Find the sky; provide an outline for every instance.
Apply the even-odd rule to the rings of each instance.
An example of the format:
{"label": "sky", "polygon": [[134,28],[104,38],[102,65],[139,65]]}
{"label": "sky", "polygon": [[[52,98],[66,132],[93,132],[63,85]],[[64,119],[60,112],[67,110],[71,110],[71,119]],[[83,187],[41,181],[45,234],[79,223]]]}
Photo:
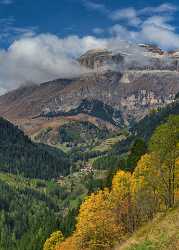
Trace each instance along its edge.
{"label": "sky", "polygon": [[75,59],[90,49],[99,48],[116,49],[120,50],[125,46],[126,42],[133,44],[140,43],[147,43],[154,44],[166,50],[172,50],[179,49],[179,5],[178,1],[141,0],[82,0],[0,0],[0,95],[23,84],[27,84],[32,82],[38,83],[62,77],[71,77],[78,76],[84,70],[76,63]]}

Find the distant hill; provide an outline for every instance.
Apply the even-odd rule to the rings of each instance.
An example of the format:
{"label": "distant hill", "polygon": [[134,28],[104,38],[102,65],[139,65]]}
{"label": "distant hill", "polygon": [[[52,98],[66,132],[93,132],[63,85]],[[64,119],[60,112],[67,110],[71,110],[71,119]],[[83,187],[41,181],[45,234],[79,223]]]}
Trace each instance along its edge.
{"label": "distant hill", "polygon": [[39,178],[46,179],[57,178],[62,175],[65,175],[69,173],[69,163],[65,155],[62,151],[51,148],[42,144],[38,144],[34,143],[20,130],[12,124],[6,120],[0,117],[0,171],[10,173],[21,174],[27,177],[34,178]]}
{"label": "distant hill", "polygon": [[72,121],[63,125],[59,128],[57,129],[57,133],[55,136],[51,127],[47,128],[47,129],[42,131],[34,136],[34,140],[40,142],[48,144],[53,144],[51,145],[57,146],[60,144],[66,143],[69,144],[82,146],[84,144],[92,145],[99,140],[105,139],[109,134],[108,130],[106,129],[100,129],[96,126],[93,124],[89,122]]}

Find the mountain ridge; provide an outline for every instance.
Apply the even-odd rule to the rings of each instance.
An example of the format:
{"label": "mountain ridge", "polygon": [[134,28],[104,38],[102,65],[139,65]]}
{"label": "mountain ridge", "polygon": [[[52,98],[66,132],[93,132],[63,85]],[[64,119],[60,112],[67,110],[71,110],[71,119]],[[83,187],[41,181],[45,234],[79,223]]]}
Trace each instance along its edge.
{"label": "mountain ridge", "polygon": [[[135,122],[140,120],[146,116],[151,110],[160,108],[170,103],[174,102],[175,96],[179,91],[179,84],[178,57],[178,52],[165,52],[157,47],[149,45],[140,45],[130,59],[130,48],[128,54],[116,52],[116,54],[106,50],[93,50],[86,53],[78,59],[81,62],[82,66],[89,67],[90,71],[77,78],[69,79],[58,79],[37,85],[26,86],[10,92],[0,97],[0,115],[8,119],[18,125],[24,130],[26,126],[33,126],[39,123],[39,117],[44,116],[48,119],[51,119],[49,114],[53,114],[57,121],[60,117],[67,117],[73,112],[75,117],[82,114],[88,114],[85,107],[81,108],[84,101],[93,103],[98,102],[108,107],[116,113],[120,113],[120,121],[115,124],[112,117],[110,123],[120,128],[124,126],[130,126]],[[101,119],[105,122],[109,122],[109,119],[97,115],[97,118]],[[24,125],[24,120],[27,120],[27,124]],[[138,53],[138,59],[135,53]],[[96,115],[99,112],[95,111]]]}

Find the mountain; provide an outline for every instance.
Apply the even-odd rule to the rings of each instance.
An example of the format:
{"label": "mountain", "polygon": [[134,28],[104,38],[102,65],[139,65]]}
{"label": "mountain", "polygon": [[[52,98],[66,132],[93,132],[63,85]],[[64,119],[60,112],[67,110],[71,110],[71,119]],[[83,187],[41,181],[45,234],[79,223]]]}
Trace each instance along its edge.
{"label": "mountain", "polygon": [[178,96],[177,94],[176,99],[173,103],[169,104],[162,108],[153,111],[142,119],[131,128],[131,132],[134,134],[147,140],[149,139],[156,128],[158,126],[163,123],[167,121],[168,117],[171,115],[179,115],[179,100],[177,96]]}
{"label": "mountain", "polygon": [[119,110],[115,110],[112,106],[106,104],[98,100],[93,100],[83,99],[78,107],[66,112],[60,111],[45,112],[40,115],[42,117],[46,117],[51,118],[49,117],[64,116],[73,116],[77,115],[81,113],[86,114],[91,116],[100,118],[105,121],[109,122],[112,124],[117,126],[118,125],[122,127],[124,125],[124,121],[123,120],[122,115]]}
{"label": "mountain", "polygon": [[178,51],[170,52],[163,51],[159,48],[151,45],[144,45],[140,44],[134,51],[129,50],[125,51],[109,51],[101,49],[89,51],[77,59],[81,64],[89,69],[89,73],[86,73],[76,78],[70,79],[59,79],[37,85],[25,86],[10,92],[5,95],[0,97],[0,115],[10,120],[22,128],[28,135],[32,135],[44,126],[57,124],[60,126],[62,120],[76,120],[89,121],[99,126],[115,129],[131,125],[136,121],[140,120],[152,110],[160,108],[174,101],[176,95],[179,91]]}
{"label": "mountain", "polygon": [[95,69],[102,67],[109,66],[116,64],[121,64],[124,62],[124,58],[122,54],[119,53],[115,54],[111,51],[109,51],[105,49],[95,49],[97,50],[92,50],[88,51],[78,59],[81,65],[85,66],[86,68]]}
{"label": "mountain", "polygon": [[12,124],[6,120],[0,117],[0,172],[19,174],[26,176],[24,177],[37,178],[48,179],[57,178],[61,176],[69,173],[69,162],[67,158],[63,152],[55,150],[54,148],[40,144],[33,143],[24,133]]}
{"label": "mountain", "polygon": [[[0,97],[0,115],[5,118],[0,118],[0,227],[0,249],[6,250],[13,249],[24,250],[41,249],[45,240],[54,231],[58,229],[62,230],[65,236],[69,236],[75,229],[75,217],[79,211],[79,206],[86,196],[105,187],[111,187],[112,179],[119,166],[125,170],[134,171],[138,161],[147,149],[145,141],[137,137],[142,137],[147,141],[151,136],[155,128],[160,124],[164,123],[170,114],[179,114],[179,104],[178,99],[179,87],[178,52],[166,52],[155,46],[140,44],[133,55],[131,51],[109,51],[101,49],[89,51],[77,59],[82,66],[88,68],[89,72],[72,79],[59,79],[37,85],[27,85],[12,91]],[[155,249],[161,244],[169,244],[166,240],[161,243],[162,236],[153,243],[153,237],[159,232],[157,224],[163,229],[168,241],[175,240],[175,232],[170,235],[164,226],[173,220],[177,221],[177,216],[170,210],[167,215],[153,222],[148,228],[154,228],[154,233],[146,242],[147,234],[144,227],[140,236],[131,240],[136,246],[131,245],[131,241],[126,241],[132,249],[143,249],[147,248]],[[125,217],[125,209],[128,205],[124,202],[124,219]],[[146,205],[146,210],[151,203],[149,201]],[[170,231],[175,230],[175,224]],[[176,232],[179,228],[176,224]],[[173,219],[169,220],[170,214]]]}
{"label": "mountain", "polygon": [[166,122],[170,115],[179,115],[179,103],[178,94],[177,94],[174,101],[171,103],[161,108],[152,111],[142,119],[139,122],[135,122],[131,128],[129,129],[130,135],[125,139],[115,144],[113,148],[114,153],[119,155],[125,153],[129,151],[131,151],[130,146],[131,145],[132,145],[136,138],[141,138],[147,143],[155,130],[157,127]]}

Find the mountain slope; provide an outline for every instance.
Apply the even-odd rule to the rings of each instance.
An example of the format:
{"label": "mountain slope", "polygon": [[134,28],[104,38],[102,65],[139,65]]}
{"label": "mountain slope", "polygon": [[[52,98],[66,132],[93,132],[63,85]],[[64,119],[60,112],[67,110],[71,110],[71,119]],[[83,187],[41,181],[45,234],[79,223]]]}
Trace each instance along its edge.
{"label": "mountain slope", "polygon": [[0,249],[3,250],[41,250],[45,240],[54,229],[55,231],[62,221],[62,203],[64,195],[63,191],[59,185],[55,183],[36,179],[27,179],[19,176],[0,173]]}
{"label": "mountain slope", "polygon": [[59,91],[63,90],[66,86],[70,84],[73,80],[64,79],[60,79],[60,80],[48,82],[40,85],[23,86],[16,90],[14,90],[10,92],[5,95],[0,97],[0,115],[8,118],[12,118],[31,117],[37,115],[46,104],[48,104],[49,99],[57,95]]}
{"label": "mountain slope", "polygon": [[49,117],[68,116],[73,116],[81,114],[86,114],[91,116],[94,117],[100,118],[100,119],[110,123],[113,125],[121,127],[125,126],[124,125],[124,120],[123,120],[121,112],[119,110],[115,110],[112,106],[106,104],[98,100],[93,99],[91,98],[90,100],[86,99],[83,99],[78,107],[75,108],[67,112],[57,111],[52,111],[42,113],[40,116],[45,117]]}
{"label": "mountain slope", "polygon": [[156,127],[165,122],[170,115],[179,115],[179,99],[176,99],[174,102],[162,108],[157,110],[153,110],[152,112],[142,119],[130,129],[133,134],[139,135],[137,136],[144,138],[146,141],[151,136]]}
{"label": "mountain slope", "polygon": [[[116,125],[120,127],[123,126],[123,120],[126,125],[142,118],[152,109],[162,107],[174,100],[175,96],[179,91],[179,73],[177,67],[177,59],[174,54],[164,52],[157,48],[150,46],[146,46],[143,57],[139,54],[140,61],[136,54],[134,59],[130,59],[130,53],[124,54],[119,52],[113,53],[109,51],[97,50],[91,51],[81,56],[79,60],[82,65],[93,69],[88,73],[82,75],[77,78],[69,79],[59,79],[38,85],[26,86],[10,92],[5,95],[0,97],[0,115],[19,125],[23,124],[23,119],[27,119],[30,127],[32,123],[38,123],[39,119],[37,117],[44,115],[56,114],[60,117],[72,113],[76,116],[80,112],[85,113],[86,108],[83,104],[83,101],[90,102],[98,102],[105,105],[115,113],[120,114],[120,120]],[[99,118],[101,117],[95,111],[95,115]],[[107,118],[103,116],[102,119],[104,120]],[[115,64],[115,68],[111,65]]]}
{"label": "mountain slope", "polygon": [[165,214],[159,214],[155,219],[144,226],[140,229],[128,240],[122,245],[115,249],[120,250],[178,250],[179,248],[179,237],[178,233],[179,229],[179,209],[178,207],[168,212]]}
{"label": "mountain slope", "polygon": [[0,171],[11,173],[22,174],[27,177],[36,178],[42,178],[47,179],[56,178],[69,172],[69,163],[64,153],[43,145],[32,143],[30,139],[26,136],[16,127],[9,122],[0,117]]}
{"label": "mountain slope", "polygon": [[78,79],[66,80],[69,83],[62,87],[62,83],[64,80],[57,80],[54,82],[45,83],[38,86],[33,86],[20,88],[0,97],[0,115],[11,120],[19,120],[25,118],[32,118],[44,114],[60,112],[64,114],[79,107],[83,100],[96,100],[108,105],[114,109],[121,112],[125,121],[130,121],[131,118],[135,119],[139,119],[145,115],[151,109],[159,107],[173,101],[175,94],[179,92],[179,73],[175,71],[160,71],[151,70],[147,71],[139,70],[131,70],[122,73],[122,77],[120,72],[114,72],[110,71],[99,73],[90,73],[92,74],[82,76]]}

